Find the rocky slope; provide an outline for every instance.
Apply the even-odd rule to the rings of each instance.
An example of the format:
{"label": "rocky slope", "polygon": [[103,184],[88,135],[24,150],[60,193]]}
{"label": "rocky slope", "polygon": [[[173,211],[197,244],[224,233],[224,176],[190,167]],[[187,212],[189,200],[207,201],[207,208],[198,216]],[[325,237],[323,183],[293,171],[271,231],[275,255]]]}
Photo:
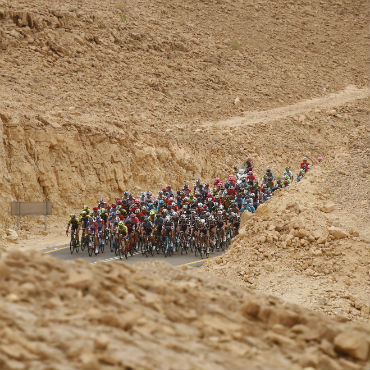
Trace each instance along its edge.
{"label": "rocky slope", "polygon": [[367,201],[369,197],[368,149],[358,150],[361,140],[356,140],[354,149],[347,152],[339,152],[336,158],[313,167],[312,171],[299,183],[275,194],[272,200],[259,208],[255,214],[245,214],[240,232],[225,255],[207,262],[203,268],[264,293],[267,292],[287,300],[330,314],[339,314],[352,319],[369,320],[369,229],[369,205]]}
{"label": "rocky slope", "polygon": [[0,368],[17,369],[33,368],[46,369],[52,368],[101,369],[127,368],[200,369],[300,368],[357,369],[364,367],[369,355],[369,332],[365,325],[348,323],[343,319],[329,319],[319,314],[304,310],[295,305],[285,303],[276,298],[255,295],[245,288],[238,288],[228,281],[223,281],[190,268],[177,269],[166,264],[152,263],[133,268],[123,263],[91,265],[81,261],[69,263],[36,254],[28,254],[15,251],[0,255],[0,315],[1,319]]}
{"label": "rocky slope", "polygon": [[[77,0],[50,2],[39,0],[9,2],[0,0],[0,163],[2,170],[0,202],[8,210],[9,200],[52,200],[56,214],[66,214],[66,208],[105,197],[114,197],[124,189],[134,191],[159,186],[168,181],[174,185],[200,177],[208,179],[215,175],[222,175],[249,153],[260,163],[274,162],[286,144],[284,160],[293,160],[304,151],[322,152],[325,147],[315,128],[312,140],[299,149],[292,139],[299,135],[312,136],[302,121],[289,123],[288,141],[281,137],[279,125],[269,128],[258,125],[258,130],[246,132],[243,128],[224,129],[216,133],[216,128],[198,127],[200,123],[231,117],[244,111],[263,110],[338,91],[350,84],[360,87],[368,85],[368,3],[363,0],[354,4],[332,1],[307,3],[303,1],[285,2],[206,1],[170,2],[89,0],[83,4]],[[277,141],[263,142],[265,133],[272,138],[277,134]],[[3,213],[1,223],[8,221],[8,216]]]}

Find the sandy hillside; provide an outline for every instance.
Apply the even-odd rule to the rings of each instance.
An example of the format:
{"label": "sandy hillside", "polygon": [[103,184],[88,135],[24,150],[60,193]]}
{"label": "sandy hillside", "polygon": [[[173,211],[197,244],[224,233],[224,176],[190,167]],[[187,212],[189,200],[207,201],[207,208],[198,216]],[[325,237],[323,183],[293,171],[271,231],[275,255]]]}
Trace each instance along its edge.
{"label": "sandy hillside", "polygon": [[349,168],[355,169],[361,173],[370,159],[361,153],[353,158],[347,153],[340,153],[336,159],[331,162],[314,166],[311,172],[301,182],[275,194],[272,200],[259,208],[255,214],[245,214],[240,232],[225,255],[206,262],[203,268],[260,292],[276,295],[288,301],[301,304],[309,308],[322,311],[331,315],[341,315],[352,319],[369,320],[369,204],[363,200],[369,199],[369,178],[368,169],[362,179],[363,184],[356,184],[354,189],[350,184],[350,179],[339,183],[335,176],[350,177]]}
{"label": "sandy hillside", "polygon": [[0,342],[0,364],[1,368],[22,369],[29,368],[48,369],[52,368],[101,369],[125,368],[238,369],[255,368],[284,369],[311,368],[356,369],[364,367],[369,354],[368,328],[364,325],[329,319],[320,314],[304,310],[295,305],[285,303],[274,297],[256,296],[245,288],[238,288],[228,281],[224,281],[191,268],[176,269],[165,263],[142,264],[135,269],[124,264],[100,264],[94,267],[82,261],[69,263],[36,254],[16,252],[3,253],[0,259],[0,273],[2,282],[0,288],[1,321],[4,325]]}
{"label": "sandy hillside", "polygon": [[[316,138],[295,148],[297,135],[312,136],[313,132],[300,121],[289,125],[288,140],[281,141],[279,122],[267,130],[270,136],[280,135],[273,141],[265,143],[266,128],[262,125],[255,131],[235,127],[215,133],[215,128],[204,128],[202,124],[241,115],[245,112],[264,111],[294,105],[306,99],[323,98],[353,86],[360,90],[368,85],[368,1],[352,3],[332,1],[319,2],[253,1],[155,1],[77,1],[0,1],[0,164],[2,171],[0,202],[8,209],[9,200],[52,200],[56,214],[67,214],[66,206],[77,207],[102,197],[112,198],[125,189],[136,191],[149,187],[156,188],[169,181],[174,185],[199,177],[208,179],[216,175],[224,175],[249,153],[256,157],[257,163],[274,163],[281,155],[278,146],[286,146],[283,159],[295,162],[306,152],[324,151],[326,141]],[[4,212],[0,217],[2,224],[10,220]]]}

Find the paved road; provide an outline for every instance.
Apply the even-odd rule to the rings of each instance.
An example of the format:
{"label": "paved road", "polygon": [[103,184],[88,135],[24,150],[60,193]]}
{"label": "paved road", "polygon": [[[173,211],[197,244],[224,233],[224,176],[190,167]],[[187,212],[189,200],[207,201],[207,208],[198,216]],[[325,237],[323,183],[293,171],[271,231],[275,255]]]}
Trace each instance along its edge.
{"label": "paved road", "polygon": [[200,266],[204,261],[221,255],[224,252],[216,252],[211,254],[209,258],[200,259],[199,256],[195,257],[194,254],[182,255],[176,254],[170,257],[166,258],[162,255],[155,255],[152,257],[148,257],[142,256],[140,252],[136,252],[133,256],[129,256],[127,260],[120,261],[118,256],[106,249],[103,254],[99,254],[96,256],[89,257],[86,248],[82,253],[80,249],[78,254],[74,253],[71,255],[68,243],[64,245],[58,246],[40,251],[43,253],[48,254],[54,257],[66,260],[71,260],[81,258],[90,263],[107,262],[111,262],[113,261],[131,264],[153,260],[159,260],[167,262],[174,265],[190,265],[196,267]]}

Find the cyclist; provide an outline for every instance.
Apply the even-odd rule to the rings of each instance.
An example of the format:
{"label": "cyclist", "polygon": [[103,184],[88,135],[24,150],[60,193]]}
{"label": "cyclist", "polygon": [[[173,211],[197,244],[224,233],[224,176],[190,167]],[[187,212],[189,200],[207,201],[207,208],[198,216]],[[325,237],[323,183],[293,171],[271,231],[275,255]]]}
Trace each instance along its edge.
{"label": "cyclist", "polygon": [[80,215],[80,219],[79,222],[81,229],[82,227],[82,232],[81,241],[83,244],[85,233],[86,235],[86,229],[88,225],[88,219],[89,217],[86,211],[82,211]]}
{"label": "cyclist", "polygon": [[304,169],[304,172],[308,172],[309,168],[310,168],[310,164],[308,162],[307,157],[304,157],[301,164],[300,163],[300,167],[303,171]]}
{"label": "cyclist", "polygon": [[[152,241],[152,237],[153,225],[152,223],[146,215],[141,225],[141,234],[144,240],[147,243],[149,240]],[[147,247],[147,244],[146,245]]]}
{"label": "cyclist", "polygon": [[119,239],[119,244],[123,251],[127,250],[127,246],[128,230],[123,221],[119,221],[116,231],[116,235]]}
{"label": "cyclist", "polygon": [[79,245],[79,233],[80,223],[75,214],[71,214],[69,220],[68,225],[67,223],[66,235],[68,235],[70,225],[71,227],[71,237],[72,239],[74,235],[75,236],[77,244],[78,247]]}
{"label": "cyclist", "polygon": [[287,174],[289,178],[292,183],[294,177],[292,172],[289,167],[286,167],[285,170],[284,175],[283,173],[284,178]]}

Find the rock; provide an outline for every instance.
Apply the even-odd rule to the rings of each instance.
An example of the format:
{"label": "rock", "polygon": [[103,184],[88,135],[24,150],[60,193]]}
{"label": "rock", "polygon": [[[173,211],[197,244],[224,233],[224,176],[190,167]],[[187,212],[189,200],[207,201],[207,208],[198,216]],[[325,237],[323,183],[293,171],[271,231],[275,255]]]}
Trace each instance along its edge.
{"label": "rock", "polygon": [[89,285],[93,280],[93,275],[90,271],[86,270],[82,272],[75,271],[71,272],[66,282],[66,286],[71,286],[77,288],[83,288]]}
{"label": "rock", "polygon": [[300,238],[303,238],[308,236],[308,234],[307,230],[303,229],[304,228],[300,228],[295,230],[294,231],[293,235]]}
{"label": "rock", "polygon": [[349,355],[354,358],[360,360],[364,361],[368,360],[369,356],[369,337],[365,333],[354,330],[349,330],[341,333],[335,337],[334,342],[335,350],[338,352],[342,352]]}
{"label": "rock", "polygon": [[348,236],[346,232],[345,232],[339,228],[334,226],[332,226],[328,228],[328,233],[336,239],[340,239],[345,238]]}
{"label": "rock", "polygon": [[234,101],[234,105],[238,106],[239,105],[241,104],[241,101],[239,97],[236,97]]}
{"label": "rock", "polygon": [[349,230],[350,235],[355,236],[353,237],[358,237],[359,236],[359,232],[355,230],[352,228]]}
{"label": "rock", "polygon": [[334,211],[336,209],[336,205],[332,202],[327,202],[329,203],[325,203],[320,209],[322,209],[320,210],[326,213],[330,213]]}
{"label": "rock", "polygon": [[301,366],[304,368],[310,367],[313,368],[317,368],[317,366],[319,362],[319,354],[316,350],[315,352],[310,351],[305,353],[301,356],[299,361]]}
{"label": "rock", "polygon": [[256,317],[258,314],[260,310],[260,306],[259,304],[255,302],[250,301],[245,303],[244,303],[241,308],[241,312],[245,315],[250,315],[248,316]]}
{"label": "rock", "polygon": [[6,235],[7,233],[6,239],[11,242],[16,242],[18,239],[18,235],[16,231],[10,228],[6,230]]}

